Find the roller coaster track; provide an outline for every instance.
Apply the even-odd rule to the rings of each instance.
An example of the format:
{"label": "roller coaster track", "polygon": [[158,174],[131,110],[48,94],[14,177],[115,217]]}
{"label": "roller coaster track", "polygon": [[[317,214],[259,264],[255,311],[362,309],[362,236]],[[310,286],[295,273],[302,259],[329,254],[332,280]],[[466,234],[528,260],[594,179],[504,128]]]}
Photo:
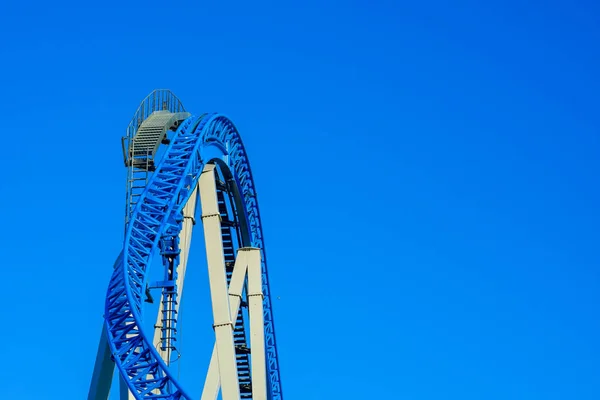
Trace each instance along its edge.
{"label": "roller coaster track", "polygon": [[[131,394],[137,399],[192,399],[175,377],[153,342],[153,333],[143,330],[142,311],[143,301],[148,289],[148,269],[154,256],[159,252],[166,267],[170,262],[171,280],[176,278],[179,255],[178,238],[184,219],[183,210],[207,167],[214,164],[215,171],[221,238],[228,285],[230,283],[237,251],[246,248],[259,249],[262,286],[267,399],[282,400],[278,358],[264,242],[256,193],[248,158],[238,131],[228,118],[219,114],[206,114],[199,116],[190,116],[180,123],[162,157],[147,180],[145,187],[131,207],[126,226],[123,250],[117,259],[107,292],[104,315],[106,336],[112,358]],[[250,364],[247,337],[242,307],[233,318],[233,331],[240,398],[252,399]],[[163,325],[163,346],[169,347],[174,337],[166,329],[176,329],[177,313],[172,312],[173,325]],[[171,291],[163,290],[163,296],[168,292],[174,301],[178,301],[171,287]]]}

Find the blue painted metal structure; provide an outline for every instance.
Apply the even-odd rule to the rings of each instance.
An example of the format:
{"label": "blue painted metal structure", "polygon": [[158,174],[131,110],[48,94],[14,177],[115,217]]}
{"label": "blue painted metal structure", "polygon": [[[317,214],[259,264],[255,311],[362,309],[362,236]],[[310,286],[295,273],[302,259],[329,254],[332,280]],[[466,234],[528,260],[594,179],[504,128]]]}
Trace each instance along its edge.
{"label": "blue painted metal structure", "polygon": [[118,259],[109,285],[105,306],[105,322],[109,345],[115,362],[130,390],[137,399],[191,399],[179,382],[173,376],[152,343],[153,332],[145,332],[142,326],[142,303],[147,283],[146,272],[154,254],[160,250],[164,258],[165,250],[176,268],[178,256],[176,239],[183,219],[182,210],[193,190],[206,163],[217,162],[226,165],[234,180],[244,217],[240,224],[245,231],[242,235],[250,241],[242,245],[260,248],[262,252],[262,275],[264,299],[264,322],[266,347],[268,399],[281,400],[282,395],[264,242],[256,193],[248,158],[239,134],[233,123],[221,114],[206,114],[201,116],[191,116],[181,123],[133,210],[126,229],[123,251]]}

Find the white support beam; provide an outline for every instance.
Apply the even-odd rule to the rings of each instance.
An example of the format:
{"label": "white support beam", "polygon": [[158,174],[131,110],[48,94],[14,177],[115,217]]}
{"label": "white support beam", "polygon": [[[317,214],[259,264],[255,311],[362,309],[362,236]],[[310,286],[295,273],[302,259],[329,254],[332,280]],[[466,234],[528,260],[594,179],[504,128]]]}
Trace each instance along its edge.
{"label": "white support beam", "polygon": [[[247,257],[247,252],[238,251],[235,262],[229,287],[229,304],[230,314],[234,319],[238,313],[241,301],[241,297],[247,269],[248,262]],[[201,400],[214,400],[217,398],[220,384],[216,345],[215,344],[212,354],[201,398]]]}
{"label": "white support beam", "polygon": [[248,261],[248,295],[250,326],[251,365],[252,377],[252,400],[266,400],[267,396],[266,375],[265,347],[264,330],[263,301],[261,270],[261,260],[260,249],[256,248],[246,248],[240,250],[246,250]]}
{"label": "white support beam", "polygon": [[[191,244],[193,227],[195,223],[194,217],[195,215],[198,185],[192,192],[188,201],[184,207],[182,212],[184,218],[182,224],[182,228],[179,235],[179,250],[180,248],[179,263],[177,269],[177,278],[176,282],[177,290],[177,303],[174,310],[179,314],[179,309],[183,292],[183,288]],[[157,348],[157,350],[162,359],[169,365],[170,354],[167,350],[163,351],[159,345],[161,338],[162,316],[163,306],[161,293],[158,313],[154,332],[153,343]]]}
{"label": "white support beam", "polygon": [[217,348],[215,343],[213,350],[202,393],[201,400],[216,400],[219,392],[220,386],[220,381],[217,354]]}
{"label": "white support beam", "polygon": [[88,396],[88,400],[107,400],[110,392],[115,365],[111,358],[111,354],[107,338],[106,327],[103,325],[95,364],[89,391]]}
{"label": "white support beam", "polygon": [[215,333],[219,373],[222,388],[222,400],[239,400],[240,396],[233,336],[233,325],[229,307],[229,299],[226,276],[223,247],[221,236],[221,224],[216,189],[214,166],[209,164],[204,168],[199,181],[206,252],[214,323],[213,326]]}
{"label": "white support beam", "polygon": [[135,400],[135,399],[134,395],[130,392],[128,387],[125,381],[121,375],[119,373],[119,394],[120,400]]}

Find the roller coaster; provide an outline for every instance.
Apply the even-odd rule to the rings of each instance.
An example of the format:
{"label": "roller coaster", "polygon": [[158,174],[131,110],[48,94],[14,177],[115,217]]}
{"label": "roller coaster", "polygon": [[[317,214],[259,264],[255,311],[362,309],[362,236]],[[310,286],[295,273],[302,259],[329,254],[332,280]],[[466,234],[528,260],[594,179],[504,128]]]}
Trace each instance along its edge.
{"label": "roller coaster", "polygon": [[[123,248],[114,265],[107,290],[104,313],[104,322],[87,400],[108,400],[116,366],[119,374],[119,399],[193,399],[174,373],[173,364],[179,356],[180,308],[193,231],[199,213],[205,245],[215,341],[201,396],[202,400],[224,399],[283,400],[264,241],[256,191],[246,151],[236,127],[226,116],[215,113],[193,115],[185,110],[180,100],[168,90],[155,90],[143,100],[133,117],[122,140],[123,161],[127,170],[125,212],[125,230]],[[149,305],[154,303],[159,310],[151,317],[152,326],[148,329]],[[156,305],[152,293],[160,292],[160,299]]]}

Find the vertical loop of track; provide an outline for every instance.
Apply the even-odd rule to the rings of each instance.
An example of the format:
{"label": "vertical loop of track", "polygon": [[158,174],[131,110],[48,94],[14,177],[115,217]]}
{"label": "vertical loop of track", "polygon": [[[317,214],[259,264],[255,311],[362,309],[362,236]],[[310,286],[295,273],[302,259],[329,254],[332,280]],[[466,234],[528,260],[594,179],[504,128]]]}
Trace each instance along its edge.
{"label": "vertical loop of track", "polygon": [[264,300],[264,312],[268,389],[268,399],[281,400],[282,396],[264,243],[256,192],[247,155],[237,129],[228,118],[216,113],[197,117],[191,117],[181,124],[133,211],[126,232],[123,250],[110,281],[105,306],[105,321],[109,344],[115,363],[131,391],[137,399],[191,399],[171,373],[152,344],[153,332],[145,332],[142,327],[141,308],[146,281],[146,271],[157,248],[161,235],[168,230],[181,230],[182,210],[198,180],[204,166],[213,157],[216,149],[233,174],[241,199],[247,232],[252,247],[260,248],[262,252],[262,273]]}

